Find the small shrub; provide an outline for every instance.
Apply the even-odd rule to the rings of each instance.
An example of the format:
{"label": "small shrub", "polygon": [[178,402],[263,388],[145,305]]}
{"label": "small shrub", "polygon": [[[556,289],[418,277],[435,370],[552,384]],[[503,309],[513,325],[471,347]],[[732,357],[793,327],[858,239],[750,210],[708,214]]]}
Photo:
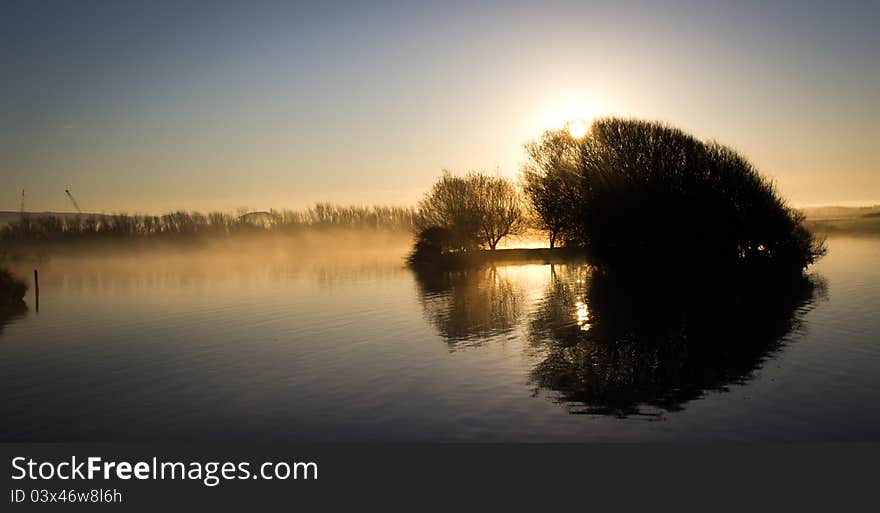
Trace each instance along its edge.
{"label": "small shrub", "polygon": [[414,264],[438,262],[444,255],[453,251],[461,250],[461,242],[452,230],[437,226],[430,226],[420,231],[417,235],[413,250],[408,259],[409,264]]}

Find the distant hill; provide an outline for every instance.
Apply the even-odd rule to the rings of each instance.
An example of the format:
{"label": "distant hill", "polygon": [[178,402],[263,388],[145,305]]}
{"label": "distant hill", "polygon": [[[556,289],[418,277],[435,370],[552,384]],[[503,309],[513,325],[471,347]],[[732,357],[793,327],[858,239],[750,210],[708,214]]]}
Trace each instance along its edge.
{"label": "distant hill", "polygon": [[880,205],[857,207],[831,206],[811,207],[800,209],[805,214],[808,219],[817,220],[846,219],[867,216],[873,216],[880,215]]}
{"label": "distant hill", "polygon": [[824,235],[845,235],[876,236],[880,235],[880,204],[869,207],[846,207],[834,206],[806,208],[802,210],[807,218],[807,226],[815,232]]}

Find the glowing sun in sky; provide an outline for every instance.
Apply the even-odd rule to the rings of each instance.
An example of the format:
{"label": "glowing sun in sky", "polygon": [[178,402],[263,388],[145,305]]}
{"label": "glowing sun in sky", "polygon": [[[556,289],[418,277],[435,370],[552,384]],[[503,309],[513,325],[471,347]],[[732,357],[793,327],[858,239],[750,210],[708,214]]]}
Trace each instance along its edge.
{"label": "glowing sun in sky", "polygon": [[586,135],[588,128],[586,122],[583,120],[575,120],[567,123],[567,129],[571,137],[577,139],[581,139]]}

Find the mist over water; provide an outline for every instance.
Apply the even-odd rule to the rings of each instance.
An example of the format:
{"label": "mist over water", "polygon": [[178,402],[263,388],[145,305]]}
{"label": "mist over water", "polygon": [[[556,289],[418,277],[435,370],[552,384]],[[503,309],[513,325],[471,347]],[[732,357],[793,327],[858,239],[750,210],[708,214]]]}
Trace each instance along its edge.
{"label": "mist over water", "polygon": [[[650,284],[627,285],[601,278],[581,263],[514,265],[423,275],[404,267],[409,238],[388,234],[369,238],[324,236],[119,251],[85,251],[39,260],[41,298],[38,313],[30,291],[26,307],[0,313],[0,438],[7,441],[267,439],[315,441],[434,440],[510,441],[645,440],[877,440],[880,436],[879,320],[880,300],[880,238],[831,238],[829,255],[810,270],[810,280],[766,296],[735,294],[719,287],[696,298]],[[28,276],[35,264],[28,260],[12,267],[20,276]]]}

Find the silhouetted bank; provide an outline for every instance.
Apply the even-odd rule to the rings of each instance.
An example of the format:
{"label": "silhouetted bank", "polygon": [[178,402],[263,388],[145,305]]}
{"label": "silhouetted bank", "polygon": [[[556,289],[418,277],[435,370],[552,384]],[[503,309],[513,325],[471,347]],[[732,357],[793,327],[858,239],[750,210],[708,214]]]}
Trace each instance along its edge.
{"label": "silhouetted bank", "polygon": [[4,269],[0,269],[0,307],[5,307],[11,305],[19,305],[23,300],[25,294],[28,288],[26,283],[12,275],[10,272]]}
{"label": "silhouetted bank", "polygon": [[585,262],[587,255],[583,248],[567,247],[563,248],[522,248],[487,250],[477,250],[458,252],[450,252],[435,255],[429,259],[411,254],[409,260],[410,266],[426,269],[448,270],[457,269],[477,268],[497,264],[531,263],[554,264],[558,263]]}

